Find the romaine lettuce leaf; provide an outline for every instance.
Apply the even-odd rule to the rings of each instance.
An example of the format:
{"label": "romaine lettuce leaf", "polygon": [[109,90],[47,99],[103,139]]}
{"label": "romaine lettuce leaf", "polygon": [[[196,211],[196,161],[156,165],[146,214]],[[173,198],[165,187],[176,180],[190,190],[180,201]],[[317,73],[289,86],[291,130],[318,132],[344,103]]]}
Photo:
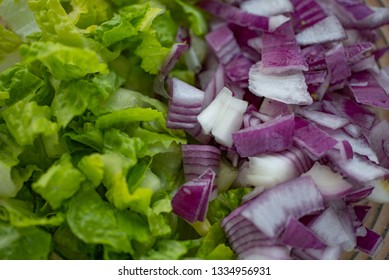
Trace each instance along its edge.
{"label": "romaine lettuce leaf", "polygon": [[80,239],[89,244],[102,244],[110,246],[114,250],[118,252],[125,252],[135,254],[133,243],[135,241],[142,243],[149,244],[153,242],[147,223],[136,213],[126,210],[118,210],[111,204],[102,200],[100,196],[96,193],[94,189],[83,186],[78,193],[74,196],[70,202],[67,214],[67,221],[73,233]]}
{"label": "romaine lettuce leaf", "polygon": [[0,92],[6,93],[7,98],[4,98],[4,104],[9,106],[25,98],[32,99],[39,89],[44,86],[44,81],[39,77],[33,74],[25,65],[17,64],[12,67],[0,73]]}
{"label": "romaine lettuce leaf", "polygon": [[47,200],[47,201],[53,209],[60,207],[63,202],[73,196],[77,191],[80,188],[81,184],[85,179],[84,175],[80,171],[74,167],[68,154],[65,154],[57,161],[35,182],[32,185],[33,190],[38,193]]}
{"label": "romaine lettuce leaf", "polygon": [[0,161],[0,183],[1,181],[0,190],[0,197],[4,197],[6,198],[15,196],[21,188],[22,186],[17,184],[13,181],[12,174],[12,167],[3,162]]}
{"label": "romaine lettuce leaf", "polygon": [[87,74],[98,73],[106,74],[108,71],[107,65],[103,62],[97,53],[89,49],[67,46],[59,43],[45,42],[35,42],[30,45],[23,45],[19,48],[25,64],[26,63],[31,63],[38,60],[49,69],[50,73],[58,80],[70,80],[84,78]]}
{"label": "romaine lettuce leaf", "polygon": [[190,4],[180,0],[175,0],[182,8],[186,15],[187,15],[193,31],[195,35],[203,35],[207,32],[208,28],[208,26],[204,16],[200,10],[196,7]]}
{"label": "romaine lettuce leaf", "polygon": [[71,0],[70,3],[72,10],[68,15],[72,20],[75,25],[80,28],[87,28],[93,25],[97,25],[108,20],[112,17],[113,10],[108,1],[104,0],[96,0],[92,1],[84,0]]}
{"label": "romaine lettuce leaf", "polygon": [[200,245],[201,241],[199,240],[186,240],[182,241],[162,239],[162,240],[158,241],[155,247],[144,257],[141,259],[154,260],[173,260],[182,259],[192,249],[196,248]]}
{"label": "romaine lettuce leaf", "polygon": [[12,166],[16,165],[19,161],[18,157],[22,152],[23,150],[21,146],[19,146],[10,133],[8,129],[5,124],[0,124],[0,162],[2,162],[6,164],[7,165]]}
{"label": "romaine lettuce leaf", "polygon": [[197,257],[204,259],[233,259],[234,255],[230,247],[225,244],[227,240],[225,236],[224,231],[221,227],[219,222],[215,222],[211,227],[208,233],[204,238],[200,247],[197,253]]}
{"label": "romaine lettuce leaf", "polygon": [[73,233],[68,225],[64,224],[58,227],[53,236],[54,245],[56,253],[60,255],[60,257],[64,259],[77,260],[92,260],[97,257],[98,253],[97,245],[93,244],[88,244],[81,240]]}
{"label": "romaine lettuce leaf", "polygon": [[11,134],[19,145],[32,145],[36,137],[40,135],[50,136],[58,132],[58,127],[57,123],[51,121],[52,110],[47,106],[40,106],[34,101],[29,102],[24,100],[22,100],[5,109],[2,113],[3,117]]}
{"label": "romaine lettuce leaf", "polygon": [[157,37],[155,33],[145,33],[142,37],[142,42],[135,51],[135,54],[142,59],[141,67],[147,72],[151,74],[157,74],[159,71],[162,64],[170,49],[162,46]]}
{"label": "romaine lettuce leaf", "polygon": [[28,5],[30,9],[34,12],[35,16],[35,20],[39,27],[45,40],[49,40],[54,42],[58,42],[69,46],[82,47],[84,44],[84,40],[81,32],[75,25],[72,19],[66,12],[59,0],[28,0]]}
{"label": "romaine lettuce leaf", "polygon": [[4,26],[0,24],[0,61],[3,59],[6,54],[14,52],[17,48],[22,42],[22,40],[14,33],[10,30],[7,30]]}
{"label": "romaine lettuce leaf", "polygon": [[49,256],[51,248],[51,235],[48,233],[38,228],[34,227],[18,228],[14,227],[8,223],[0,221],[0,259],[5,260],[29,260],[27,259],[40,260],[47,259]]}
{"label": "romaine lettuce leaf", "polygon": [[166,197],[156,201],[150,208],[147,214],[148,221],[151,232],[153,236],[159,237],[163,237],[171,235],[173,231],[170,222],[170,214],[172,210],[171,201],[170,197]]}
{"label": "romaine lettuce leaf", "polygon": [[22,200],[9,198],[10,199],[0,199],[0,220],[8,221],[12,226],[20,228],[21,227],[44,226],[57,226],[61,225],[64,221],[64,216],[61,212],[57,215],[53,215],[53,213],[49,216],[38,215],[34,210],[32,204]]}

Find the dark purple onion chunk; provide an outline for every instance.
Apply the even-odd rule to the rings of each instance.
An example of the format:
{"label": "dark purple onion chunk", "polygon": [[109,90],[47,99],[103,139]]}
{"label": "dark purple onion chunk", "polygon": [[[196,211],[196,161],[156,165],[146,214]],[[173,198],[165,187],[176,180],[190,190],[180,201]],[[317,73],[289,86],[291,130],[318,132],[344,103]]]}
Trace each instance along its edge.
{"label": "dark purple onion chunk", "polygon": [[287,116],[281,117],[259,125],[241,130],[233,134],[233,141],[238,153],[241,157],[246,157],[258,155],[264,153],[278,152],[290,147],[292,146],[292,141],[294,118],[291,114]]}

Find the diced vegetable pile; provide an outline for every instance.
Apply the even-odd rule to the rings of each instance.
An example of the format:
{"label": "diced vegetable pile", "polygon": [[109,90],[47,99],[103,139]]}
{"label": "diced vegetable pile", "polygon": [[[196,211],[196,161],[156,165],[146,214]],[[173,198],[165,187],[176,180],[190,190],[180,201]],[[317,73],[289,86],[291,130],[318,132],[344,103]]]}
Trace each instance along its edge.
{"label": "diced vegetable pile", "polygon": [[376,47],[381,34],[376,29],[389,23],[389,8],[371,7],[358,0],[224,0],[185,1],[181,0],[128,1],[124,0],[0,0],[0,240],[0,259],[339,259],[345,251],[360,250],[374,257],[382,242],[382,237],[363,225],[369,209],[365,200],[388,203],[389,149],[389,68],[379,67],[379,60],[389,49]]}

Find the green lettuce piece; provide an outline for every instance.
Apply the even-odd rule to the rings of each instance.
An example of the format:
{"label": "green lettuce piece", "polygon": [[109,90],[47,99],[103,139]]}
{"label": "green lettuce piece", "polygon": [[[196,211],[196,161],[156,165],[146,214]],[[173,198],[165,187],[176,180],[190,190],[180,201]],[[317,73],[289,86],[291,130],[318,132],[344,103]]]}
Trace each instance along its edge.
{"label": "green lettuce piece", "polygon": [[103,181],[104,175],[104,165],[103,156],[100,154],[95,153],[87,156],[85,156],[80,160],[78,164],[78,167],[94,187],[96,187]]}
{"label": "green lettuce piece", "polygon": [[243,188],[229,189],[227,192],[219,193],[216,199],[211,201],[209,204],[207,215],[208,218],[212,225],[213,224],[219,222],[231,212],[239,206],[241,205],[242,200],[243,196],[249,193],[253,189],[249,188],[245,188],[241,187]]}
{"label": "green lettuce piece", "polygon": [[0,188],[0,198],[5,198],[12,197],[16,196],[17,192],[21,189],[22,185],[17,184],[13,181],[12,174],[12,167],[8,165],[1,161],[0,162],[0,183],[1,181]]}
{"label": "green lettuce piece", "polygon": [[221,227],[219,222],[212,225],[207,234],[204,238],[200,247],[197,253],[197,257],[204,259],[234,259],[234,254],[231,249],[225,244],[227,240],[225,236],[224,231]]}
{"label": "green lettuce piece", "polygon": [[94,76],[91,80],[92,85],[91,86],[95,92],[94,94],[90,91],[90,98],[87,109],[97,116],[102,114],[102,108],[108,98],[116,92],[124,82],[124,81],[118,74],[111,70],[108,74],[99,74]]}
{"label": "green lettuce piece", "polygon": [[[95,151],[100,152],[103,150],[103,136],[102,131],[96,128],[93,123],[87,122],[86,122],[80,130],[68,132],[62,136],[67,137],[75,142],[76,142],[89,147]],[[71,145],[72,144],[68,143],[68,148],[71,149]]]}
{"label": "green lettuce piece", "polygon": [[47,40],[64,44],[70,46],[82,47],[84,44],[82,33],[80,31],[75,25],[71,17],[67,14],[65,10],[62,6],[59,0],[28,0],[28,5],[30,9],[34,12],[35,16],[35,20],[43,34],[43,37]]}
{"label": "green lettuce piece", "polygon": [[5,100],[5,104],[9,106],[25,98],[31,99],[36,92],[44,85],[44,81],[40,78],[32,73],[25,65],[16,64],[16,65],[0,73],[0,92],[5,92],[9,96]]}
{"label": "green lettuce piece", "polygon": [[53,209],[60,207],[63,202],[68,199],[72,197],[77,191],[80,188],[81,184],[85,179],[84,175],[80,171],[74,167],[68,154],[65,154],[56,162],[35,182],[32,185],[33,190],[40,194],[41,196],[45,198]]}
{"label": "green lettuce piece", "polygon": [[116,128],[121,128],[125,127],[130,124],[137,122],[154,120],[158,118],[163,118],[162,113],[158,111],[151,108],[129,108],[118,111],[115,111],[109,114],[103,115],[96,120],[96,125],[99,129]]}
{"label": "green lettuce piece", "polygon": [[57,80],[70,80],[82,78],[88,74],[97,73],[101,73],[105,74],[108,72],[107,65],[103,62],[101,60],[97,53],[89,49],[67,46],[59,43],[47,42],[35,42],[30,45],[23,45],[20,47],[20,51],[25,63],[29,63],[38,60],[49,69],[49,71]]}
{"label": "green lettuce piece", "polygon": [[74,260],[94,260],[96,251],[96,245],[92,244],[87,244],[81,240],[75,235],[73,233],[68,225],[63,224],[54,232],[53,239],[55,248],[55,252],[65,259]]}
{"label": "green lettuce piece", "polygon": [[[127,175],[129,170],[127,160],[116,154],[104,155],[103,159],[105,168],[103,183],[108,189],[106,195],[109,201],[110,201],[119,209],[131,208],[133,210],[142,213],[146,212],[150,204],[153,193],[152,189],[145,187],[138,187],[130,190],[127,180]],[[131,167],[136,165],[134,163]]]}
{"label": "green lettuce piece", "polygon": [[155,7],[151,7],[148,3],[141,5],[129,5],[122,9],[111,19],[100,25],[96,30],[96,39],[104,45],[102,46],[108,47],[113,46],[113,48],[121,47],[122,48],[127,46],[125,43],[123,46],[116,44],[122,41],[127,41],[131,38],[136,41],[138,39],[140,32],[148,32],[154,19],[165,10]]}
{"label": "green lettuce piece", "polygon": [[0,259],[5,260],[41,260],[48,259],[51,248],[51,235],[44,231],[35,227],[18,228],[14,227],[8,223],[0,221]]}
{"label": "green lettuce piece", "polygon": [[185,240],[183,241],[162,239],[158,241],[153,249],[149,251],[149,253],[141,259],[152,260],[176,260],[184,258],[186,254],[188,254],[190,250],[197,248],[201,242],[200,240]]}
{"label": "green lettuce piece", "polygon": [[109,97],[106,102],[102,105],[102,109],[101,109],[103,113],[109,113],[122,110],[129,108],[133,108],[138,107],[145,108],[149,107],[154,108],[166,115],[167,111],[167,106],[163,103],[156,99],[147,96],[139,92],[131,90],[124,88],[120,88],[112,94]]}
{"label": "green lettuce piece", "polygon": [[162,46],[167,47],[171,47],[175,42],[176,44],[176,36],[178,31],[178,27],[176,22],[173,19],[169,10],[167,10],[167,11],[155,18],[152,25],[155,30],[156,34],[156,35]]}
{"label": "green lettuce piece", "polygon": [[33,143],[33,145],[23,146],[23,150],[21,154],[20,154],[18,158],[20,162],[19,163],[20,167],[29,166],[27,165],[35,166],[39,169],[44,170],[48,169],[55,161],[57,159],[51,158],[49,157],[46,148],[42,139],[42,137],[37,137]]}
{"label": "green lettuce piece", "polygon": [[153,236],[160,237],[164,237],[169,236],[172,232],[172,228],[170,224],[170,214],[172,210],[171,201],[172,200],[168,197],[157,200],[152,205],[147,213],[148,222],[149,224],[150,230]]}
{"label": "green lettuce piece", "polygon": [[19,145],[31,145],[36,137],[41,134],[47,136],[55,134],[58,130],[58,126],[50,120],[52,113],[50,108],[46,106],[40,106],[35,102],[27,102],[23,100],[14,104],[3,111],[3,117],[11,134]]}
{"label": "green lettuce piece", "polygon": [[101,24],[96,30],[96,39],[101,42],[103,46],[108,47],[125,39],[127,39],[138,34],[137,30],[135,28],[130,21],[126,19],[119,15],[115,15],[112,19]]}
{"label": "green lettuce piece", "polygon": [[216,248],[207,255],[204,259],[215,260],[235,260],[236,258],[234,253],[230,247],[228,245],[224,244],[218,244]]}
{"label": "green lettuce piece", "polygon": [[104,148],[104,153],[109,154],[115,154],[120,155],[125,165],[126,170],[128,170],[135,165],[140,154],[143,154],[145,147],[143,142],[138,138],[132,138],[127,134],[117,129],[111,129],[104,132],[103,138]]}
{"label": "green lettuce piece", "polygon": [[71,82],[61,86],[57,92],[53,100],[52,106],[53,114],[57,119],[58,124],[63,127],[67,126],[67,124],[76,116],[83,114],[88,106],[89,96],[89,92],[91,88],[90,83],[84,80],[80,80]]}
{"label": "green lettuce piece", "polygon": [[133,25],[138,32],[148,32],[154,20],[160,15],[166,11],[162,8],[155,6],[149,4],[151,3],[146,3],[144,4],[139,4],[129,5],[119,10],[120,15],[124,16],[126,18],[131,21]]}
{"label": "green lettuce piece", "polygon": [[[149,207],[154,190],[148,186],[144,187],[144,181],[147,180],[156,188],[160,186],[153,174],[148,172],[148,168],[143,168],[143,165],[136,166],[139,154],[144,154],[144,147],[139,138],[131,138],[126,134],[116,129],[112,129],[105,132],[104,137],[104,147],[103,154],[96,153],[83,157],[79,163],[78,166],[95,187],[102,182],[107,189],[106,197],[119,209],[129,208],[141,213],[145,213]],[[135,166],[135,170],[130,170]],[[128,179],[131,185],[129,187]]]}
{"label": "green lettuce piece", "polygon": [[0,199],[0,219],[7,221],[12,225],[19,228],[21,227],[42,226],[58,226],[64,222],[64,218],[62,214],[46,216],[40,216],[35,213],[33,208],[31,204],[25,201],[17,199]]}
{"label": "green lettuce piece", "polygon": [[195,74],[193,71],[185,70],[173,69],[169,74],[169,78],[174,77],[179,79],[191,85],[195,86],[196,79]]}
{"label": "green lettuce piece", "polygon": [[182,167],[182,158],[181,145],[175,142],[173,142],[168,149],[161,152],[153,156],[153,161],[151,165],[151,169],[158,177],[160,179],[162,188],[168,192],[170,192],[176,189],[183,183],[184,179]]}
{"label": "green lettuce piece", "polygon": [[68,15],[72,20],[75,25],[80,28],[87,28],[92,25],[97,25],[110,19],[113,13],[112,8],[107,1],[103,0],[87,1],[89,0],[71,0],[70,3],[72,10]]}
{"label": "green lettuce piece", "polygon": [[170,146],[176,144],[186,144],[186,139],[173,136],[165,134],[154,132],[139,127],[134,130],[133,136],[139,138],[146,144],[148,148],[146,154],[149,156],[153,156],[157,154],[162,153],[169,150]]}
{"label": "green lettuce piece", "polygon": [[15,51],[22,42],[22,41],[19,36],[18,36],[13,32],[11,30],[7,30],[4,26],[0,24],[0,61],[3,59],[6,54],[10,53]]}
{"label": "green lettuce piece", "polygon": [[52,105],[53,114],[57,119],[58,124],[63,127],[66,127],[71,120],[76,116],[82,115],[88,107],[90,102],[96,95],[96,87],[90,82],[86,80],[76,80],[78,81],[63,82],[59,88],[53,100]]}
{"label": "green lettuce piece", "polygon": [[153,85],[155,76],[148,73],[140,66],[142,61],[140,57],[136,56],[133,56],[127,59],[126,64],[128,68],[128,73],[126,73],[126,80],[125,87],[131,90],[136,91],[148,96],[152,96],[154,93]]}
{"label": "green lettuce piece", "polygon": [[186,3],[180,0],[175,0],[182,8],[187,16],[191,25],[191,29],[194,33],[196,35],[200,36],[206,34],[208,30],[208,26],[204,16],[198,8],[194,6],[189,3]]}
{"label": "green lettuce piece", "polygon": [[142,42],[135,51],[135,54],[142,59],[141,66],[145,71],[151,74],[157,74],[159,71],[161,66],[170,50],[170,48],[163,47],[159,41],[155,33],[145,33],[142,37]]}
{"label": "green lettuce piece", "polygon": [[87,109],[96,115],[100,115],[104,113],[103,105],[110,96],[114,94],[115,90],[121,85],[122,81],[113,71],[105,75],[100,74],[95,76],[91,79],[76,80],[68,81],[62,81],[57,90],[51,106],[53,110],[53,115],[57,118],[57,122],[63,127],[66,127],[74,117],[82,115]]}
{"label": "green lettuce piece", "polygon": [[69,204],[69,208],[67,214],[67,221],[73,233],[84,242],[88,244],[101,244],[110,246],[114,250],[118,252],[125,252],[133,254],[135,253],[133,245],[134,241],[147,244],[152,243],[153,239],[150,234],[147,223],[137,214],[126,210],[118,210],[108,203],[102,200],[95,190],[84,186],[71,200]]}
{"label": "green lettuce piece", "polygon": [[6,125],[4,124],[0,124],[0,162],[2,162],[10,166],[14,166],[14,165],[18,164],[19,160],[18,157],[22,152],[23,150],[21,146],[20,147],[10,133]]}

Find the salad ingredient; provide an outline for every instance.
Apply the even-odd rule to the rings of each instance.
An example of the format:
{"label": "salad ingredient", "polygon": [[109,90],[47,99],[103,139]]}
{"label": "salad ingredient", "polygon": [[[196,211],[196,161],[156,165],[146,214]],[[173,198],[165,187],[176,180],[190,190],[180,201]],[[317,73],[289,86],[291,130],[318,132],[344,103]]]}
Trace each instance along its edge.
{"label": "salad ingredient", "polygon": [[0,246],[0,258],[19,259],[24,251],[26,258],[109,259],[337,259],[346,251],[360,250],[373,257],[382,243],[382,236],[363,225],[370,207],[359,205],[369,199],[385,201],[388,171],[387,148],[387,69],[377,65],[388,49],[375,47],[380,34],[374,29],[387,23],[388,8],[375,8],[358,1],[297,0],[285,1],[188,1],[174,0],[138,1],[32,0],[2,0],[0,4],[0,90],[0,178],[4,183],[0,188],[0,235],[9,241]]}
{"label": "salad ingredient", "polygon": [[[261,258],[301,258],[316,259],[339,258],[343,252],[358,249],[358,240],[366,237],[372,245],[363,251],[375,255],[381,239],[367,236],[367,229],[362,225],[363,217],[357,217],[353,204],[369,197],[374,189],[370,184],[376,180],[386,180],[388,169],[379,163],[387,157],[382,153],[385,144],[381,141],[369,140],[373,127],[381,123],[387,124],[387,120],[379,120],[371,106],[386,110],[386,83],[377,73],[385,74],[378,68],[376,58],[371,53],[374,49],[374,37],[365,35],[359,30],[353,30],[359,36],[351,37],[348,24],[340,18],[341,9],[347,6],[353,11],[348,17],[361,23],[352,26],[361,28],[365,18],[372,17],[376,10],[358,1],[353,2],[333,1],[326,6],[323,1],[290,1],[294,9],[288,13],[282,12],[255,15],[273,20],[275,16],[289,16],[274,29],[247,25],[240,20],[255,1],[245,1],[227,4],[220,1],[200,1],[199,6],[212,15],[211,30],[207,37],[207,43],[212,52],[208,70],[199,73],[201,87],[206,95],[203,111],[197,116],[203,132],[213,137],[206,144],[214,144],[238,171],[232,188],[251,188],[251,192],[243,196],[240,206],[233,209],[221,222],[229,243],[239,259]],[[237,131],[228,131],[232,136],[232,144],[223,142],[212,132],[219,112],[222,116],[231,96],[249,102]],[[284,196],[278,193],[287,185],[293,186],[295,180],[312,187],[320,197],[321,205],[306,212],[300,209],[308,209],[309,203],[302,202],[300,196]],[[286,235],[296,228],[312,242],[305,243]],[[242,72],[237,79],[230,71],[232,64]],[[370,31],[385,22],[376,20],[377,25],[369,25]],[[274,6],[286,7],[286,1],[277,1]],[[208,91],[206,81],[213,81],[212,90]],[[278,138],[285,140],[279,149],[272,146],[279,144]],[[246,62],[238,63],[237,57],[246,56]],[[278,125],[285,119],[285,126]],[[224,79],[220,76],[224,69]],[[227,95],[226,88],[232,92]]]}

